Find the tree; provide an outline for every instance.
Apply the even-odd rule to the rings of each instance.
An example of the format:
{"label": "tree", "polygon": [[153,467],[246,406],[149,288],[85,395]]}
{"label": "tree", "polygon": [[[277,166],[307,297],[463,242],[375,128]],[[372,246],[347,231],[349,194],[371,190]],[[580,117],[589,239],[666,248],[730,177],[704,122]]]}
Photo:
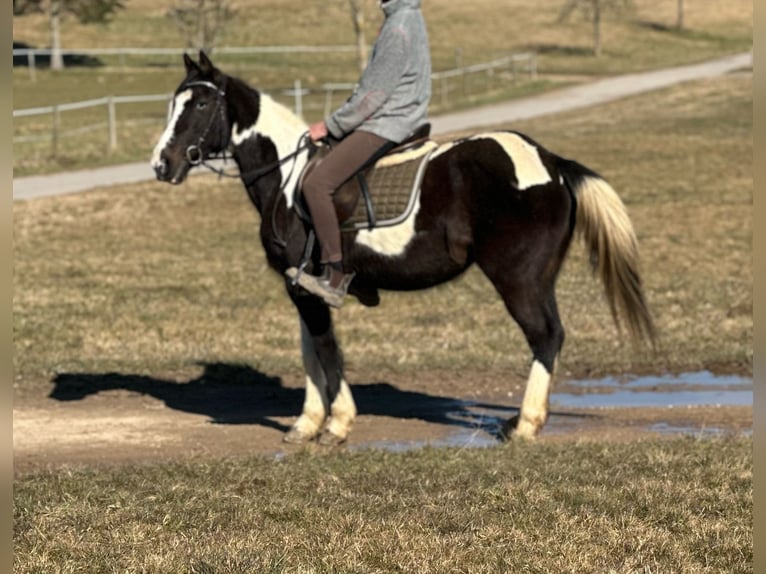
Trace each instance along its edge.
{"label": "tree", "polygon": [[612,11],[620,13],[631,7],[632,0],[567,0],[559,15],[558,20],[560,22],[566,21],[574,11],[579,8],[583,13],[586,19],[591,21],[593,28],[593,54],[597,57],[601,55],[601,31],[602,15],[607,11]]}
{"label": "tree", "polygon": [[174,6],[168,11],[168,15],[175,20],[188,48],[199,49],[211,52],[221,37],[227,23],[231,20],[235,13],[231,7],[229,0],[177,0]]}
{"label": "tree", "polygon": [[61,19],[67,15],[74,15],[82,24],[107,23],[117,10],[124,8],[123,0],[13,0],[13,11],[14,15],[28,14],[34,12],[40,12],[48,14],[51,42],[51,68],[56,70],[63,69],[64,65],[60,35]]}
{"label": "tree", "polygon": [[[373,0],[339,0],[336,4],[341,5],[345,4],[348,8],[351,19],[356,41],[357,66],[361,75],[367,65],[368,61],[368,44],[366,38],[369,11],[373,3]],[[326,8],[326,0],[318,0],[317,5],[323,13]]]}
{"label": "tree", "polygon": [[349,8],[351,13],[352,21],[356,38],[357,54],[358,67],[361,74],[364,70],[368,61],[368,48],[366,39],[365,28],[364,0],[348,0]]}
{"label": "tree", "polygon": [[677,0],[677,16],[676,27],[679,31],[684,29],[684,0]]}

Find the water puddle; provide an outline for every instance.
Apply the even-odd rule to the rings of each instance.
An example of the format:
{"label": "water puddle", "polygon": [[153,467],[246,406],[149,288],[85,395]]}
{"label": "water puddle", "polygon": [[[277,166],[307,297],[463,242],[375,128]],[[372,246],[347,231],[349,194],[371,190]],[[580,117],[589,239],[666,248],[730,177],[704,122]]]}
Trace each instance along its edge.
{"label": "water puddle", "polygon": [[[753,404],[753,382],[751,378],[734,375],[719,376],[706,371],[676,375],[614,378],[610,377],[595,380],[563,381],[561,387],[565,392],[552,392],[550,398],[550,417],[544,432],[557,434],[575,432],[580,424],[592,415],[570,411],[572,409],[653,408],[679,408],[709,406],[745,406]],[[455,430],[444,437],[425,441],[373,441],[353,448],[378,448],[396,452],[401,452],[426,447],[485,448],[499,444],[503,423],[518,412],[518,405],[499,405],[468,401],[455,400],[440,404],[438,417],[442,423],[454,425]],[[709,437],[721,435],[726,430],[712,427],[696,428],[665,421],[647,425],[647,430],[663,434]],[[429,413],[419,413],[425,420],[429,420]]]}
{"label": "water puddle", "polygon": [[[752,379],[734,375],[717,376],[707,371],[702,372],[671,375],[617,378],[609,377],[597,380],[583,381],[568,381],[565,386],[578,390],[578,392],[563,393],[552,393],[550,397],[550,410],[561,408],[687,407],[706,406],[744,406],[753,404],[753,386]],[[579,392],[581,388],[588,392]]]}

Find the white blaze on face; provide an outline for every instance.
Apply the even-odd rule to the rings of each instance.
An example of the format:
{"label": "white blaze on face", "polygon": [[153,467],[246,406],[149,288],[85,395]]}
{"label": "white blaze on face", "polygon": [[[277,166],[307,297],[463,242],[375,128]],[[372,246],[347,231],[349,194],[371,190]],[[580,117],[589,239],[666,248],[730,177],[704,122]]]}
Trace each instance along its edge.
{"label": "white blaze on face", "polygon": [[172,103],[168,122],[166,128],[154,149],[151,161],[151,166],[156,169],[162,166],[161,152],[172,142],[175,132],[176,126],[181,116],[192,96],[192,89],[187,89],[176,95]]}
{"label": "white blaze on face", "polygon": [[[251,126],[240,127],[235,123],[232,129],[232,142],[234,146],[240,145],[251,137],[258,135],[269,138],[275,146],[279,158],[283,158],[296,151],[301,136],[308,130],[308,126],[297,116],[284,106],[276,102],[266,94],[261,94],[259,115],[255,124]],[[284,187],[288,207],[292,207],[293,199],[293,191],[307,160],[307,153],[300,153],[295,162],[287,161],[281,167],[282,181],[289,181]]]}
{"label": "white blaze on face", "polygon": [[518,190],[524,190],[536,185],[542,185],[550,182],[551,178],[549,173],[542,161],[536,147],[532,145],[517,134],[504,132],[495,132],[473,136],[470,140],[493,139],[501,146],[511,159],[514,165],[517,181]]}

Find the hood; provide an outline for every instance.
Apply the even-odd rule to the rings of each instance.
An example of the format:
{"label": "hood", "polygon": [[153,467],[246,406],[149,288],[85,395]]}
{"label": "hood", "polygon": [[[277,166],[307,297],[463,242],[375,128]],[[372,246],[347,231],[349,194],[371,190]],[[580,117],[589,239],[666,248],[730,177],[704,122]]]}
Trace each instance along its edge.
{"label": "hood", "polygon": [[401,9],[420,9],[421,5],[421,0],[388,0],[388,2],[381,4],[381,7],[387,17]]}

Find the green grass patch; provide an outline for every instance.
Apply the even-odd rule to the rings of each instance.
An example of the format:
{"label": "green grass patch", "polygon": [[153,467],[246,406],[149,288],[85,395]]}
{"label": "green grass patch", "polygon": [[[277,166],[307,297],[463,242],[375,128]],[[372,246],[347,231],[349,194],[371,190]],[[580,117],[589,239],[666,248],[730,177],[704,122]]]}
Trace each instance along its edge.
{"label": "green grass patch", "polygon": [[633,442],[596,442],[550,441],[474,450],[427,449],[397,454],[377,450],[316,456],[307,452],[282,459],[250,458],[126,468],[35,473],[17,479],[14,496],[14,572],[196,572],[200,573],[299,572],[600,572],[752,573],[752,438],[705,440],[682,438]]}

